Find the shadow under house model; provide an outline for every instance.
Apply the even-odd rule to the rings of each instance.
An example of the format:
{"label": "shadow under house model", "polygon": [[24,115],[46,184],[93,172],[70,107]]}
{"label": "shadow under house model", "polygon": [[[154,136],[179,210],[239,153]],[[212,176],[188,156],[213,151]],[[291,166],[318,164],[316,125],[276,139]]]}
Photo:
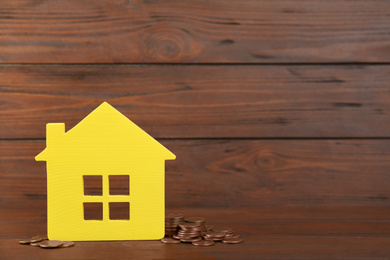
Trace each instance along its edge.
{"label": "shadow under house model", "polygon": [[[47,141],[46,148],[34,159],[47,162],[48,238],[54,240],[90,241],[95,240],[151,240],[164,238],[165,202],[165,160],[174,160],[176,156],[105,101],[78,124],[65,134],[65,123],[47,123]],[[113,195],[111,187],[117,180],[125,180],[125,185],[129,188],[120,191],[121,195]],[[91,177],[98,184],[94,194],[89,196],[85,186]],[[117,205],[125,209],[127,217],[115,218],[113,212]],[[100,211],[101,218],[97,219],[87,219],[87,210],[95,207],[95,213]]]}

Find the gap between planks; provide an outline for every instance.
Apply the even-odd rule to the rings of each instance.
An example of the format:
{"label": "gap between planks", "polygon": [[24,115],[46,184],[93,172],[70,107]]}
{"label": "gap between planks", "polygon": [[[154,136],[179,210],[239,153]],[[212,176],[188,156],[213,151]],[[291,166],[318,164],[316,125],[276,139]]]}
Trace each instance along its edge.
{"label": "gap between planks", "polygon": [[[162,140],[160,141],[169,140],[190,140],[188,141],[195,140],[390,140],[390,137],[266,137],[262,138],[254,137],[208,137],[196,138],[190,137],[188,138],[184,137],[180,138],[176,137],[166,137],[164,138],[154,138],[157,140]],[[47,140],[40,138],[35,139],[28,138],[26,139],[0,139],[0,142],[43,142]]]}
{"label": "gap between planks", "polygon": [[325,63],[327,62],[315,63],[306,62],[302,63],[270,63],[219,63],[221,62],[213,63],[127,63],[122,63],[1,63],[0,67],[13,66],[105,66],[109,65],[124,66],[352,66],[356,65],[373,66],[386,66],[390,65],[390,62],[337,62]]}

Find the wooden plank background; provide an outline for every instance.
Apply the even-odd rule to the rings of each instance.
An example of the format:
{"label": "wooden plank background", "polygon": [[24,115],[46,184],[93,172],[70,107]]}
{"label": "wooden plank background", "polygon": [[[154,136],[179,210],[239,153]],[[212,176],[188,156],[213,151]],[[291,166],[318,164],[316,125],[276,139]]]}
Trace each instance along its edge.
{"label": "wooden plank background", "polygon": [[[228,208],[180,208],[181,212],[186,215],[198,215],[206,217],[211,225],[220,227],[228,225],[245,237],[245,242],[238,245],[229,245],[217,244],[211,247],[201,248],[183,244],[177,245],[165,245],[158,241],[147,241],[93,242],[77,242],[73,248],[65,249],[43,250],[29,246],[21,246],[16,241],[21,237],[26,236],[26,232],[32,236],[45,230],[45,222],[11,222],[2,229],[0,235],[7,239],[1,239],[0,248],[0,258],[5,259],[22,259],[14,256],[23,256],[27,259],[35,258],[42,259],[104,259],[191,259],[195,260],[204,259],[210,260],[221,259],[332,259],[387,259],[389,254],[389,208],[333,207],[325,207],[321,205],[317,207],[283,208],[248,208],[244,210],[232,207]],[[31,216],[39,214],[40,210],[32,210]],[[15,214],[15,219],[21,219],[21,215]]]}
{"label": "wooden plank background", "polygon": [[[108,101],[153,136],[164,142],[179,155],[176,161],[167,163],[167,202],[173,206],[220,206],[237,205],[250,206],[332,202],[370,204],[374,201],[388,205],[388,150],[390,102],[389,31],[388,1],[199,1],[39,1],[20,0],[3,2],[0,13],[0,97],[0,137],[3,157],[19,159],[2,160],[2,177],[17,186],[15,172],[43,180],[45,171],[43,164],[33,162],[33,156],[43,148],[46,122],[65,122],[68,130],[103,101]],[[45,182],[35,182],[32,191],[1,189],[4,204],[14,200],[23,203],[24,193],[43,198]]]}
{"label": "wooden plank background", "polygon": [[[375,206],[388,205],[390,196],[390,178],[389,141],[377,140],[209,140],[163,140],[162,143],[177,155],[177,160],[166,162],[166,207],[256,207],[289,206],[311,206],[333,204],[367,206]],[[44,162],[34,162],[33,157],[46,146],[44,141],[2,141],[0,145],[0,181],[3,185],[1,201],[4,207],[10,209],[18,208],[22,209],[39,207],[44,209],[46,205],[46,175]]]}
{"label": "wooden plank background", "polygon": [[264,1],[252,0],[235,1],[231,0],[193,1],[170,0],[166,1],[140,0],[116,0],[104,1],[82,0],[54,1],[15,0],[2,2],[0,14],[0,62],[5,63],[181,63],[247,63],[346,62],[388,62],[390,58],[390,17],[388,13],[390,3],[385,0],[333,0],[327,1],[297,0],[293,1],[285,0]]}
{"label": "wooden plank background", "polygon": [[388,137],[390,124],[389,84],[390,80],[390,66],[346,65],[273,66],[255,65],[83,65],[2,65],[0,69],[0,139],[43,139],[45,135],[45,123],[50,122],[64,122],[69,130],[103,101],[109,102],[153,136],[159,138],[282,138],[290,137],[313,138]]}
{"label": "wooden plank background", "polygon": [[[44,146],[46,122],[64,122],[68,131],[103,101],[108,101],[153,136],[163,142],[179,156],[176,161],[167,163],[167,206],[247,206],[331,203],[389,204],[387,190],[389,165],[387,161],[389,153],[390,99],[389,32],[388,1],[219,1],[41,1],[17,0],[3,3],[0,13],[0,94],[1,177],[9,187],[22,185],[17,190],[1,188],[2,205],[12,202],[21,204],[26,200],[45,199],[45,164],[34,162],[33,158]],[[17,183],[17,177],[31,179],[33,186]]]}
{"label": "wooden plank background", "polygon": [[[390,196],[390,1],[380,0],[295,0],[241,0],[166,0],[67,0],[15,0],[0,2],[0,223],[4,227],[0,237],[4,239],[23,234],[23,229],[36,230],[43,227],[46,220],[46,163],[34,161],[34,156],[45,147],[45,124],[49,122],[65,122],[67,131],[105,100],[157,139],[177,155],[177,159],[166,163],[166,203],[168,208],[193,209],[217,222],[214,210],[239,227],[255,243],[246,245],[242,258],[255,259],[258,248],[263,245],[265,258],[313,258],[317,256],[355,258],[388,256],[388,227]],[[215,252],[201,256],[239,259],[232,248],[225,251],[217,248]],[[6,246],[0,246],[0,258],[11,259],[1,254],[5,247],[14,247],[11,240],[4,240]],[[324,223],[312,219],[311,211],[324,215]],[[73,258],[94,250],[86,244],[85,250],[68,257]],[[157,258],[161,252],[157,245],[150,247]],[[248,220],[239,220],[231,214],[244,214]],[[307,243],[307,248],[297,249],[297,243]],[[355,235],[364,237],[360,246]],[[333,246],[338,250],[329,253],[328,249]],[[257,220],[263,221],[261,232]],[[280,214],[286,219],[278,223]],[[339,237],[332,240],[327,234]],[[185,252],[179,247],[177,254]]]}

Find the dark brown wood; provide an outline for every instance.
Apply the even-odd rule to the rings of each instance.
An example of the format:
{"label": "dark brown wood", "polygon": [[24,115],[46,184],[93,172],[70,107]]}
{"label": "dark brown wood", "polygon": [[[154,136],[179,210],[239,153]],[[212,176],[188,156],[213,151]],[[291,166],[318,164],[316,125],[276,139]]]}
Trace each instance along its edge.
{"label": "dark brown wood", "polygon": [[32,222],[27,215],[38,215],[38,210],[34,209],[21,211],[24,215],[22,220],[9,223],[0,221],[0,258],[5,259],[105,259],[248,259],[325,259],[356,259],[367,258],[372,259],[388,257],[388,245],[390,241],[390,207],[343,207],[335,206],[327,207],[314,205],[310,208],[304,207],[249,208],[171,208],[166,212],[179,212],[189,216],[202,216],[206,218],[206,223],[216,228],[230,227],[244,238],[244,243],[236,245],[217,244],[211,247],[201,248],[183,244],[177,245],[168,245],[155,241],[88,242],[76,242],[75,247],[67,249],[45,250],[17,244],[19,239],[46,232],[45,218],[37,222]]}
{"label": "dark brown wood", "polygon": [[[207,218],[207,225],[217,228],[230,227],[235,229],[237,233],[245,237],[278,237],[283,235],[287,235],[292,237],[305,236],[337,237],[360,236],[378,237],[389,236],[390,232],[390,207],[373,207],[373,205],[367,207],[330,204],[331,205],[313,205],[310,207],[303,206],[285,207],[259,207],[255,208],[237,207],[205,207],[167,208],[166,213],[181,213],[187,216],[201,216]],[[30,208],[26,209],[6,209],[0,220],[2,227],[0,235],[0,239],[9,238],[19,238],[31,236],[40,233],[46,233],[46,209],[42,208]],[[7,220],[5,216],[14,216],[13,221]],[[242,224],[248,224],[248,226],[235,227]],[[34,223],[35,227],[30,226]]]}
{"label": "dark brown wood", "polygon": [[360,236],[338,238],[330,237],[265,237],[246,238],[246,242],[236,245],[230,245],[219,243],[211,247],[203,248],[196,247],[189,244],[177,244],[171,245],[163,244],[159,241],[134,241],[112,242],[107,243],[103,242],[77,242],[74,247],[67,249],[54,249],[50,251],[29,246],[18,244],[18,239],[7,239],[1,240],[0,249],[0,257],[7,259],[30,259],[35,256],[38,259],[80,259],[80,255],[84,260],[93,259],[122,259],[125,257],[129,259],[186,259],[203,260],[230,259],[234,260],[239,259],[293,259],[315,259],[386,259],[389,254],[388,245],[390,242],[390,238],[386,237],[358,237]]}
{"label": "dark brown wood", "polygon": [[[376,205],[389,206],[390,200],[390,160],[390,140],[224,140],[165,140],[161,142],[177,156],[176,161],[166,161],[166,206],[171,207],[243,207],[247,206],[256,207],[291,205],[302,205],[311,206],[327,204],[365,206]],[[19,142],[1,141],[0,146],[1,208],[11,209],[46,208],[46,171],[44,162],[34,162],[34,156],[45,147],[44,142],[33,142],[27,141]]]}
{"label": "dark brown wood", "polygon": [[103,101],[108,101],[147,132],[156,138],[261,137],[389,137],[390,119],[390,66],[197,66],[172,66],[82,65],[74,66],[70,65],[50,66],[41,65],[37,66],[0,66],[0,139],[45,139],[45,124],[51,122],[65,122],[67,130],[75,125]]}
{"label": "dark brown wood", "polygon": [[[0,10],[0,259],[336,259],[385,259],[389,258],[390,230],[390,91],[390,30],[389,1],[359,0],[354,1],[222,0],[198,1],[117,0],[105,1],[75,0],[62,1],[15,0],[1,2]],[[103,101],[110,103],[177,155],[177,160],[166,162],[166,198],[167,212],[183,213],[187,216],[204,216],[213,227],[231,227],[246,240],[240,245],[217,245],[206,249],[187,245],[168,245],[155,241],[79,242],[72,249],[46,250],[17,244],[19,239],[46,232],[46,171],[44,162],[35,162],[33,157],[45,147],[45,123],[64,122],[68,131]],[[123,204],[112,218],[123,218]],[[126,190],[113,184],[113,190]]]}
{"label": "dark brown wood", "polygon": [[0,62],[6,63],[184,63],[222,63],[343,62],[390,62],[389,44],[390,36],[389,29],[390,19],[388,12],[390,5],[388,1],[361,0],[319,1],[300,0],[290,1],[241,0],[184,1],[176,0],[162,1],[122,0],[100,1],[79,0],[65,1],[58,0],[52,1],[13,0],[2,3],[0,17]]}

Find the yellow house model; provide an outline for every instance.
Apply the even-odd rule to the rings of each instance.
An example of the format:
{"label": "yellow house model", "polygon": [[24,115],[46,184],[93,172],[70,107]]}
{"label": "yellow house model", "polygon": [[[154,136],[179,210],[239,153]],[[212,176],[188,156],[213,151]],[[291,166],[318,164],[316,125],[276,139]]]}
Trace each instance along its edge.
{"label": "yellow house model", "polygon": [[[146,240],[161,239],[164,235],[165,193],[164,189],[165,181],[165,160],[174,160],[176,156],[105,101],[78,124],[66,133],[64,123],[47,123],[47,147],[34,159],[47,162],[48,237],[53,240],[89,241],[94,240]],[[89,183],[94,184],[93,191],[87,190]],[[120,189],[113,187],[118,184],[122,185]]]}

